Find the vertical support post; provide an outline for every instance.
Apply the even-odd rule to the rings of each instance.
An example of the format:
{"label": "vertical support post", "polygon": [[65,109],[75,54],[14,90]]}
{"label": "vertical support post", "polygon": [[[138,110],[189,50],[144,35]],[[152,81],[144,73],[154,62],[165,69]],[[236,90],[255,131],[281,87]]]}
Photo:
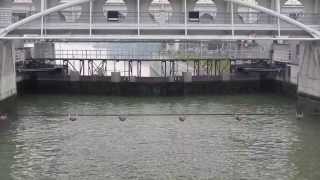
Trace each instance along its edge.
{"label": "vertical support post", "polygon": [[129,80],[131,78],[132,74],[132,67],[131,60],[129,60],[128,63],[128,74]]}
{"label": "vertical support post", "polygon": [[92,0],[90,0],[89,3],[90,8],[89,13],[89,17],[90,15],[89,20],[89,35],[92,36],[92,19],[93,21],[92,14],[93,4]]}
{"label": "vertical support post", "polygon": [[234,4],[235,3],[231,2],[231,24],[232,38],[234,39],[235,34],[234,27]]}
{"label": "vertical support post", "polygon": [[109,61],[105,60],[104,61],[104,66],[105,76],[107,76],[108,71],[107,67],[108,69],[108,65],[107,62]]}
{"label": "vertical support post", "polygon": [[203,41],[200,41],[200,58],[203,58]]}
{"label": "vertical support post", "polygon": [[319,1],[317,0],[315,0],[314,11],[315,14],[318,14],[319,12],[319,8],[318,10],[319,6]]}
{"label": "vertical support post", "polygon": [[207,77],[208,77],[210,73],[209,70],[209,59],[207,59]]}
{"label": "vertical support post", "polygon": [[[280,19],[281,18],[277,17],[277,25],[278,35],[280,38],[281,34],[281,30]],[[278,13],[282,13],[281,12],[280,0],[276,0],[276,9]]]}
{"label": "vertical support post", "polygon": [[140,0],[137,0],[137,31],[139,37],[140,35]]}
{"label": "vertical support post", "polygon": [[215,69],[215,76],[217,76],[217,61],[216,59],[214,63]]}
{"label": "vertical support post", "polygon": [[[44,16],[41,16],[41,36],[45,35],[44,34]],[[45,3],[46,5],[46,0],[41,0],[41,11],[42,13],[45,9],[46,7]]]}
{"label": "vertical support post", "polygon": [[165,79],[167,76],[167,61],[165,61]]}
{"label": "vertical support post", "polygon": [[188,34],[187,23],[187,0],[184,0],[184,18],[185,32],[185,36],[189,35]]}
{"label": "vertical support post", "polygon": [[127,61],[123,61],[123,67],[124,65],[123,69],[124,67],[123,73],[125,77],[126,74],[126,63],[125,62]]}

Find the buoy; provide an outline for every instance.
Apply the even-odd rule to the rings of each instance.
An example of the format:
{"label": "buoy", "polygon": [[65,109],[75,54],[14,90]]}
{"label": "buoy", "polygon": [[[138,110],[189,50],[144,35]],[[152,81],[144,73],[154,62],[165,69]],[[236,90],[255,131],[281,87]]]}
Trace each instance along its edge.
{"label": "buoy", "polygon": [[184,122],[186,119],[186,117],[184,116],[180,116],[179,119],[179,121]]}
{"label": "buoy", "polygon": [[124,121],[126,121],[126,117],[122,116],[119,116],[119,120],[123,122]]}
{"label": "buoy", "polygon": [[76,121],[77,119],[77,117],[70,116],[72,115],[69,113],[68,118],[70,121]]}
{"label": "buoy", "polygon": [[0,113],[0,120],[4,120],[3,121],[8,119],[8,117],[6,113]]}
{"label": "buoy", "polygon": [[303,112],[299,111],[296,112],[296,117],[298,120],[303,119],[304,115]]}

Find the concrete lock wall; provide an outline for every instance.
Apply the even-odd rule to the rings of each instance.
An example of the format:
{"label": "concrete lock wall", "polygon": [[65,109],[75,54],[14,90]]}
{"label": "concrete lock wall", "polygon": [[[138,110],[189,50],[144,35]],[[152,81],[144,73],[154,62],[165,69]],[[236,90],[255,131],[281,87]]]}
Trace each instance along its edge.
{"label": "concrete lock wall", "polygon": [[16,78],[15,65],[15,61],[14,57],[15,52],[13,44],[11,41],[0,41],[0,101],[1,101],[12,96],[16,94]]}
{"label": "concrete lock wall", "polygon": [[0,0],[0,7],[4,8],[7,7],[11,7],[12,5],[12,0]]}
{"label": "concrete lock wall", "polygon": [[298,93],[299,93],[312,96],[320,99],[320,42],[305,42],[304,44],[303,42],[304,48],[304,53],[302,61],[300,64],[300,70],[298,82]]}
{"label": "concrete lock wall", "polygon": [[303,42],[304,49],[304,53],[301,60],[300,64],[300,68],[298,78],[298,100],[297,107],[299,111],[309,114],[320,113],[320,42]]}
{"label": "concrete lock wall", "polygon": [[41,42],[36,42],[34,45],[34,58],[55,58],[55,44],[51,42],[39,41]]}

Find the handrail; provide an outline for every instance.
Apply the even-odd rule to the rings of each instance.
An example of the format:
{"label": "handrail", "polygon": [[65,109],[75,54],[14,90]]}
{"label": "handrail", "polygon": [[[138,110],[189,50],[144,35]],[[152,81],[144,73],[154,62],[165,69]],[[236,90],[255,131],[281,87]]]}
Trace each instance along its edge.
{"label": "handrail", "polygon": [[261,49],[255,50],[246,50],[226,49],[222,49],[211,51],[205,51],[201,53],[194,51],[185,51],[183,50],[175,52],[163,51],[146,51],[142,53],[132,51],[124,50],[98,49],[100,50],[71,50],[57,49],[55,55],[56,53],[56,58],[85,59],[89,60],[102,59],[115,59],[113,60],[122,59],[152,59],[150,60],[157,59],[168,59],[166,58],[175,59],[200,59],[223,58],[227,59],[232,58],[234,59],[239,58],[268,59],[270,52]]}

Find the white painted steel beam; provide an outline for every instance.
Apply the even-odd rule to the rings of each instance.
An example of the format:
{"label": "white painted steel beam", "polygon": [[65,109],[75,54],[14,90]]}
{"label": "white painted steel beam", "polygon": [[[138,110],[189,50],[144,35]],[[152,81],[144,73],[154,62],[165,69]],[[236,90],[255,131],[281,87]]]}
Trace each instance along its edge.
{"label": "white painted steel beam", "polygon": [[[316,39],[320,39],[320,32],[308,26],[280,13],[261,6],[252,4],[239,0],[224,0],[227,1],[232,2],[236,4],[258,10],[275,17],[277,17],[286,22],[294,25],[309,33],[310,35]],[[33,15],[26,18],[20,21],[10,25],[0,31],[0,39],[4,37],[10,32],[25,24],[42,17],[47,15],[64,9],[70,7],[84,3],[89,3],[90,0],[75,0],[70,2],[62,4]]]}
{"label": "white painted steel beam", "polygon": [[90,6],[89,9],[89,17],[90,15],[89,20],[89,35],[92,36],[92,25],[93,21],[92,23],[93,19],[92,14],[93,4],[93,0],[90,0],[89,5]]}
{"label": "white painted steel beam", "polygon": [[185,30],[184,28],[185,34],[186,37],[188,35],[187,24],[187,0],[184,0],[184,22]]}
{"label": "white painted steel beam", "polygon": [[[44,34],[44,16],[42,16],[41,19],[41,36],[45,35]],[[41,0],[40,4],[41,2],[41,12],[44,12],[46,8],[46,0]]]}
{"label": "white painted steel beam", "polygon": [[231,2],[231,21],[232,35],[233,39],[235,35],[234,24],[234,4],[235,3]]}
{"label": "white painted steel beam", "polygon": [[[280,19],[281,18],[277,17],[277,23],[278,35],[280,38],[281,34],[281,30]],[[276,9],[278,13],[281,13],[281,9],[280,0],[276,0]]]}
{"label": "white painted steel beam", "polygon": [[269,9],[262,6],[251,4],[247,2],[240,0],[224,0],[226,1],[233,2],[239,5],[240,5],[254,9],[265,13],[272,16],[277,17],[284,21],[288,23],[296,26],[309,33],[312,37],[316,38],[320,38],[320,31],[314,29],[300,22],[280,13]]}
{"label": "white painted steel beam", "polygon": [[13,24],[12,24],[5,28],[0,30],[0,38],[4,37],[5,36],[10,32],[25,24],[26,24],[42,17],[50,14],[67,8],[84,3],[87,3],[91,0],[75,0],[73,1],[59,5],[49,9],[47,9],[44,11],[30,16]]}
{"label": "white painted steel beam", "polygon": [[44,39],[58,41],[100,41],[98,40],[107,41],[170,41],[174,40],[189,41],[197,41],[202,40],[200,41],[213,40],[291,40],[298,41],[296,40],[309,41],[315,41],[320,40],[320,38],[314,38],[294,37],[296,38],[283,36],[282,37],[266,36],[268,35],[262,36],[255,36],[255,37],[243,35],[238,35],[233,37],[232,35],[194,35],[190,36],[180,35],[95,35],[91,36],[83,35],[77,35],[73,36],[67,35],[49,35],[44,37],[38,36],[23,36],[25,37],[17,36],[7,36],[0,39],[13,40],[17,39],[20,40],[33,40]]}
{"label": "white painted steel beam", "polygon": [[137,0],[137,32],[140,37],[140,0]]}

